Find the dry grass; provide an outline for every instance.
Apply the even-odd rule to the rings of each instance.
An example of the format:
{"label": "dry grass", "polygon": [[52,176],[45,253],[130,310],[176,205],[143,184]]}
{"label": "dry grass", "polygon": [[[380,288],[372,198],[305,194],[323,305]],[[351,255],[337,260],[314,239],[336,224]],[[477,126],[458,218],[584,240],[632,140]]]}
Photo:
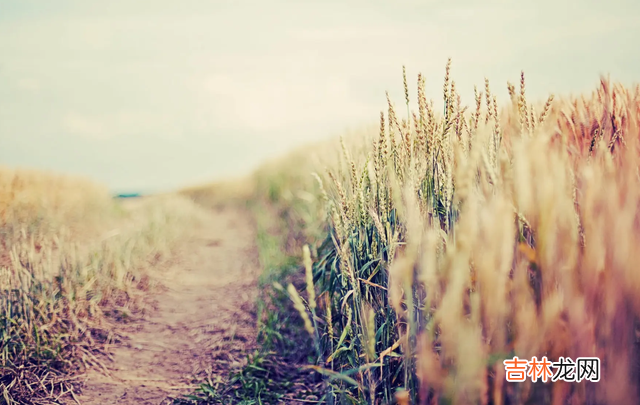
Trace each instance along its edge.
{"label": "dry grass", "polygon": [[[510,85],[511,103],[501,106],[492,94],[487,80],[472,109],[463,108],[447,65],[444,89],[444,108],[440,114],[426,98],[422,76],[418,78],[417,111],[404,117],[390,102],[381,119],[379,135],[363,137],[357,148],[344,143],[340,155],[328,154],[323,164],[286,162],[262,175],[263,192],[283,196],[305,195],[307,201],[272,199],[292,208],[313,248],[313,294],[291,294],[316,345],[321,362],[315,369],[328,376],[326,399],[348,403],[390,403],[401,389],[401,403],[506,404],[633,404],[639,401],[638,318],[640,314],[640,278],[636,270],[640,240],[640,197],[639,156],[640,89],[630,90],[604,79],[591,97],[550,99],[533,105],[526,100],[524,73],[518,87]],[[502,360],[516,355],[521,358],[600,357],[602,364],[600,383],[506,383]],[[405,77],[406,112],[411,108]],[[318,231],[325,231],[324,241],[317,241]],[[302,152],[294,157],[301,162],[307,157]]]}
{"label": "dry grass", "polygon": [[196,185],[179,190],[179,194],[184,196],[204,207],[209,208],[220,208],[226,205],[243,205],[249,200],[254,192],[254,184],[250,178],[237,178],[216,182],[216,183]]}
{"label": "dry grass", "polygon": [[133,210],[125,209],[111,198],[106,190],[86,180],[38,172],[3,168],[0,172],[0,246],[0,319],[1,327],[0,350],[1,387],[0,403],[48,403],[55,398],[71,393],[73,380],[68,376],[85,367],[102,367],[96,355],[108,344],[118,338],[112,332],[113,321],[126,320],[143,307],[142,292],[148,289],[151,283],[146,271],[169,255],[171,247],[180,230],[192,215],[190,203],[176,197],[166,197],[146,200]]}

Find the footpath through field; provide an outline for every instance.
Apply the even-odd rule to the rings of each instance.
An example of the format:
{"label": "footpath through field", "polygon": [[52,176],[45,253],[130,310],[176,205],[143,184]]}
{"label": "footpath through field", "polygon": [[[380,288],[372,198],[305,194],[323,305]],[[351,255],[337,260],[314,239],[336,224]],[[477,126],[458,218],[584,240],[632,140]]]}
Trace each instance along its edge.
{"label": "footpath through field", "polygon": [[259,265],[255,243],[255,231],[249,215],[236,207],[208,211],[204,222],[181,244],[178,254],[170,261],[168,268],[160,269],[152,274],[163,286],[152,299],[153,307],[145,318],[122,327],[126,338],[111,349],[112,359],[104,363],[111,376],[92,370],[86,377],[86,382],[77,397],[82,405],[125,404],[170,404],[169,398],[191,393],[195,383],[208,374],[213,378],[226,375],[231,368],[238,367],[254,344],[256,322],[253,310]]}

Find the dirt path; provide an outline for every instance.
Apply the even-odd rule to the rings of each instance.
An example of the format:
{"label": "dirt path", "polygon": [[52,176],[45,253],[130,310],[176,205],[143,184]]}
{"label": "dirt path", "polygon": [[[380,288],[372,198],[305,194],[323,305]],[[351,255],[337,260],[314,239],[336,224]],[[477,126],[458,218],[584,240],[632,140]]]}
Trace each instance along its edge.
{"label": "dirt path", "polygon": [[258,267],[254,228],[247,214],[237,209],[228,208],[210,212],[200,228],[194,231],[191,239],[181,247],[179,253],[168,269],[159,271],[160,282],[165,286],[164,290],[155,296],[155,307],[144,320],[124,328],[128,338],[113,348],[113,360],[107,363],[111,378],[91,371],[78,398],[82,405],[129,404],[168,404],[167,397],[191,393],[195,375],[223,376],[231,368],[239,366],[254,343],[256,322],[253,313]]}

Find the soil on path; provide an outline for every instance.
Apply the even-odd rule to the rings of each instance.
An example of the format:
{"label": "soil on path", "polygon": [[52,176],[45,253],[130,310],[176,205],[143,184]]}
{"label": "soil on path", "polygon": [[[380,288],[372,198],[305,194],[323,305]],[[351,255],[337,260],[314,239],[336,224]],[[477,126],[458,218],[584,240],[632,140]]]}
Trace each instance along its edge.
{"label": "soil on path", "polygon": [[113,358],[106,363],[110,376],[93,370],[89,373],[78,399],[82,405],[129,404],[170,404],[169,398],[191,393],[197,380],[209,374],[215,382],[216,376],[225,376],[231,368],[239,367],[254,344],[256,323],[253,309],[259,265],[255,244],[255,231],[250,217],[241,209],[226,208],[208,212],[202,224],[180,248],[178,253],[166,269],[159,270],[155,275],[162,286],[153,299],[154,305],[145,318],[122,328],[127,338],[110,349]]}

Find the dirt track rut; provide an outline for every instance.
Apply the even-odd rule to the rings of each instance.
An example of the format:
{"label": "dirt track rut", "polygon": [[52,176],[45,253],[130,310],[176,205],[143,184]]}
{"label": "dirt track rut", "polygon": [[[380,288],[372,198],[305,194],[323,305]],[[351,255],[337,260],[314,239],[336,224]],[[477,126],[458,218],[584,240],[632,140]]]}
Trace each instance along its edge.
{"label": "dirt track rut", "polygon": [[249,216],[240,209],[226,208],[209,212],[200,227],[196,228],[166,269],[159,270],[157,276],[164,287],[153,297],[154,307],[144,319],[122,328],[127,337],[111,349],[112,360],[105,363],[111,373],[110,377],[96,371],[90,372],[78,398],[82,405],[133,404],[168,404],[167,397],[191,393],[196,375],[223,376],[231,368],[240,366],[247,353],[254,345],[256,324],[253,309],[259,265],[255,245],[255,231]]}

